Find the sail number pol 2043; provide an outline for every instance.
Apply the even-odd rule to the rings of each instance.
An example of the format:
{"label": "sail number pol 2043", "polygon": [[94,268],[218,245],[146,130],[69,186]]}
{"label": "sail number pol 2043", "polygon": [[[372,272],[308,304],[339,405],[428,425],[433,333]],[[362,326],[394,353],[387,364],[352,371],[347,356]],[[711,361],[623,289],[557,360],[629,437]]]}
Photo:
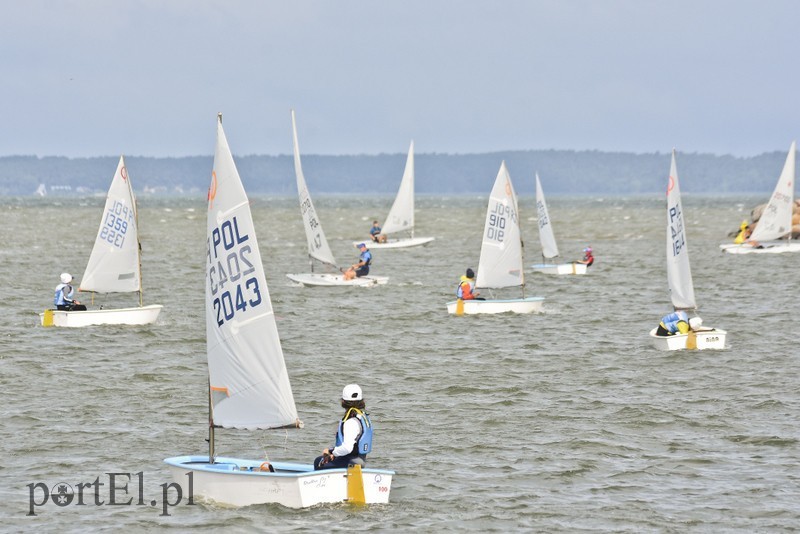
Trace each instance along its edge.
{"label": "sail number pol 2043", "polygon": [[254,276],[255,268],[250,258],[252,250],[248,243],[249,235],[240,233],[237,217],[225,221],[221,225],[213,230],[207,243],[208,251],[208,279],[213,300],[213,306],[218,326],[222,326],[225,322],[233,319],[237,313],[243,313],[250,307],[258,306],[262,301],[258,278]]}

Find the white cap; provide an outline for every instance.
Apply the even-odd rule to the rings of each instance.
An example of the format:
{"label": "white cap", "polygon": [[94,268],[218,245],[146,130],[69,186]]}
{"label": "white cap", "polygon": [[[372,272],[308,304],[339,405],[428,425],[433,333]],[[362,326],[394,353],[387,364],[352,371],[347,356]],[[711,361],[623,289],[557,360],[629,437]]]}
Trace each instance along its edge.
{"label": "white cap", "polygon": [[359,401],[363,399],[362,389],[356,384],[349,384],[344,387],[342,394],[342,399],[346,401]]}
{"label": "white cap", "polygon": [[72,281],[73,277],[68,273],[63,273],[60,275],[60,279],[62,283],[67,284]]}
{"label": "white cap", "polygon": [[693,330],[696,330],[701,327],[703,322],[701,318],[699,317],[692,317],[689,321],[690,328]]}

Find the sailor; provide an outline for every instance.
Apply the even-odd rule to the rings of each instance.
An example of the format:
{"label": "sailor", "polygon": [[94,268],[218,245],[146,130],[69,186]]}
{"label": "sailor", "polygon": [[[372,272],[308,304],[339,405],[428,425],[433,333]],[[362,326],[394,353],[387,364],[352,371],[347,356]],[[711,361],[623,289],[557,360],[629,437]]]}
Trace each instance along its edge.
{"label": "sailor", "polygon": [[365,276],[369,273],[372,256],[365,243],[360,243],[358,247],[360,251],[359,261],[351,266],[348,270],[343,272],[345,280],[351,280],[357,277],[361,277]]}
{"label": "sailor", "polygon": [[346,468],[349,464],[358,464],[364,466],[366,462],[366,458],[372,447],[373,429],[368,415],[365,411],[365,403],[360,385],[350,384],[343,388],[341,406],[345,409],[345,413],[338,425],[334,446],[323,450],[321,455],[314,460],[314,469]]}
{"label": "sailor", "polygon": [[475,300],[479,293],[474,291],[475,283],[475,276],[474,272],[471,268],[467,268],[466,274],[461,276],[456,293],[457,298],[464,300]]}
{"label": "sailor", "polygon": [[587,267],[592,265],[594,261],[592,250],[591,246],[587,246],[587,247],[583,249],[584,255],[583,259],[574,262],[587,265]]}
{"label": "sailor", "polygon": [[662,318],[656,332],[656,336],[666,336],[678,334],[687,334],[689,330],[696,331],[702,326],[702,319],[699,317],[688,318],[687,312],[681,310],[667,315]]}
{"label": "sailor", "polygon": [[54,305],[57,310],[68,311],[85,311],[86,307],[76,300],[73,299],[74,293],[74,288],[71,284],[73,277],[68,273],[62,273],[60,276],[61,283],[55,287],[54,301]]}
{"label": "sailor", "polygon": [[381,234],[382,229],[380,225],[378,220],[374,220],[371,227],[370,232],[370,237],[373,242],[380,243],[385,243],[387,239],[385,235]]}

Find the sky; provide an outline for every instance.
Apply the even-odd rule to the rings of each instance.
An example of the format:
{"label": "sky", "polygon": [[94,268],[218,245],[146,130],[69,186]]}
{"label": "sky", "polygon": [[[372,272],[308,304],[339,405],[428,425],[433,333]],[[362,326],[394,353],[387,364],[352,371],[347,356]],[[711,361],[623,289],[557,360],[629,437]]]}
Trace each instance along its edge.
{"label": "sky", "polygon": [[296,109],[301,152],[326,155],[404,153],[413,138],[416,152],[458,154],[516,150],[566,149],[642,153],[678,151],[748,156],[787,149],[800,132],[800,2],[793,0],[281,0],[0,0],[0,102],[2,106],[0,156],[20,155],[83,157],[119,155],[174,157],[214,154],[216,112],[223,112],[226,135],[235,155],[292,153],[290,109]]}

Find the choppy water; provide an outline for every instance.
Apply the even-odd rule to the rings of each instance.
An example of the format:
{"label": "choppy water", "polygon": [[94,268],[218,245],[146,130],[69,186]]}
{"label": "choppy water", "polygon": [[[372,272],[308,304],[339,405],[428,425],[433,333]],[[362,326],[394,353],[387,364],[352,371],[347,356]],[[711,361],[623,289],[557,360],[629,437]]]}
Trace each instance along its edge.
{"label": "choppy water", "polygon": [[[0,386],[3,392],[0,452],[0,506],[3,530],[159,529],[194,530],[357,530],[496,531],[758,532],[796,531],[800,525],[800,366],[797,347],[797,255],[723,256],[717,247],[761,198],[684,198],[694,279],[704,321],[730,331],[727,351],[662,353],[650,347],[647,332],[669,308],[664,267],[664,204],[661,198],[550,198],[549,207],[562,254],[570,260],[591,243],[598,259],[588,276],[555,278],[530,273],[527,294],[546,296],[545,315],[448,317],[444,306],[465,266],[477,267],[485,198],[418,198],[418,235],[435,235],[437,240],[426,248],[376,252],[373,273],[391,276],[389,285],[364,290],[292,287],[284,273],[307,271],[304,236],[295,199],[253,199],[254,217],[295,398],[306,429],[292,432],[218,432],[219,454],[311,461],[329,443],[340,411],[337,398],[344,383],[361,383],[377,430],[372,466],[396,469],[390,504],[357,511],[338,505],[296,511],[274,506],[227,509],[209,505],[175,506],[168,517],[151,505],[170,475],[161,460],[172,455],[206,452],[206,377],[203,303],[205,200],[140,199],[146,302],[165,305],[156,326],[42,329],[35,314],[49,305],[60,271],[82,275],[104,200],[7,199],[0,201],[0,270],[4,284]],[[101,500],[108,502],[108,472],[143,473],[145,505],[136,506],[135,475],[130,490],[134,506],[57,505],[48,502],[29,517],[29,485],[102,481]],[[344,265],[357,257],[349,242],[367,233],[371,219],[387,213],[391,199],[323,198],[315,200],[334,252]],[[539,262],[532,198],[521,199],[528,264]]]}

